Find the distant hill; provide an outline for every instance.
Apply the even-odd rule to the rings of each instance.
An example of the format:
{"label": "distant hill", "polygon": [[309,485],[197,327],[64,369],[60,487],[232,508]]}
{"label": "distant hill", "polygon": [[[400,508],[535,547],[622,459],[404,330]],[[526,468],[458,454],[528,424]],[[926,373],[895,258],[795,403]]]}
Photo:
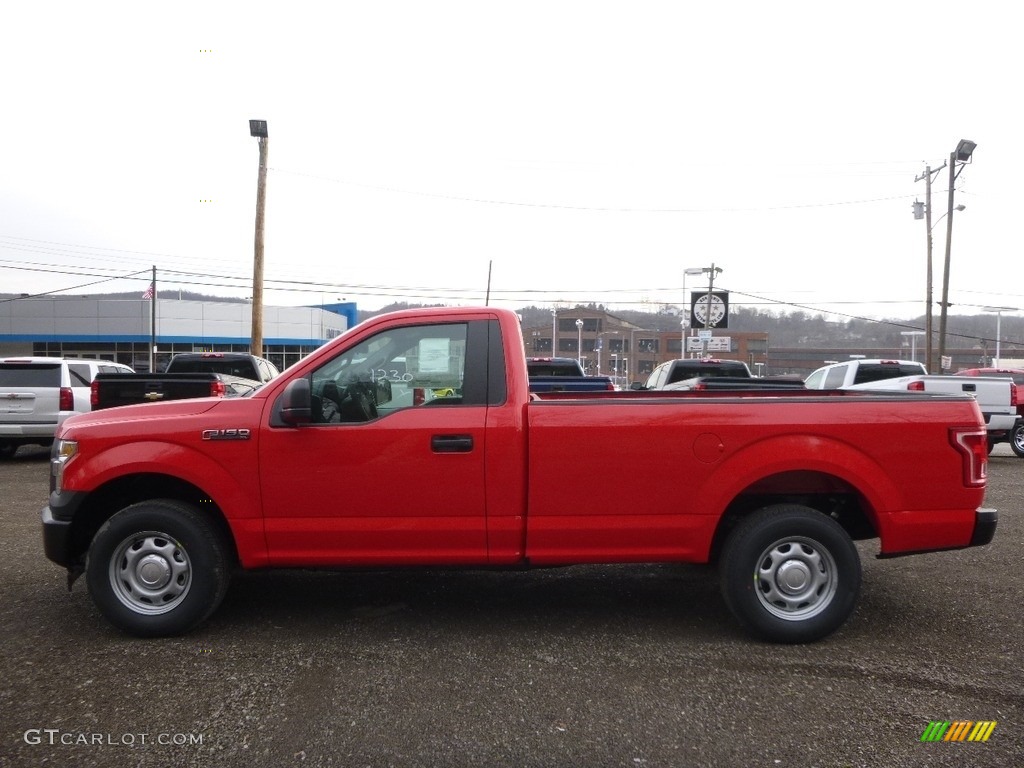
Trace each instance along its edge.
{"label": "distant hill", "polygon": [[[901,332],[924,329],[924,316],[911,319],[876,320],[855,318],[842,321],[828,320],[824,314],[798,311],[788,313],[735,307],[730,310],[729,330],[768,333],[771,346],[778,348],[805,346],[842,349],[899,348],[906,340]],[[995,351],[996,319],[993,314],[975,315],[950,315],[947,319],[947,347],[951,349],[987,346],[990,354]],[[680,315],[668,312],[648,312],[625,310],[609,313],[640,328],[661,331],[681,330]],[[1024,358],[1024,317],[1004,315],[1000,322],[1001,356],[1005,358]],[[529,306],[518,310],[525,327],[549,326],[551,322],[551,308]],[[385,312],[421,306],[442,306],[396,303],[375,311],[359,311],[359,321]],[[575,308],[593,311],[606,311],[602,304],[577,304]],[[939,320],[937,312],[933,320],[933,330],[937,335]]]}
{"label": "distant hill", "polygon": [[[733,307],[730,313],[729,330],[768,332],[771,346],[786,348],[809,346],[828,348],[899,348],[906,338],[900,332],[924,329],[924,316],[906,320],[877,320],[854,318],[842,321],[830,320],[823,314],[802,311],[784,312]],[[996,319],[992,313],[974,315],[950,315],[947,320],[947,348],[964,348],[987,347],[991,355],[995,349]],[[646,330],[670,331],[680,329],[680,315],[669,311],[651,312],[625,310],[608,313]],[[1024,318],[1005,313],[1000,321],[1001,358],[1024,358]],[[160,295],[164,298],[179,297],[184,300],[217,302],[246,303],[246,299],[211,295],[189,291],[167,290]],[[551,323],[551,308],[528,306],[518,310],[526,327],[543,326]],[[441,304],[412,304],[400,302],[373,311],[359,310],[358,321],[387,312],[416,307],[445,306]],[[51,297],[56,298],[128,299],[141,297],[141,293],[97,293]],[[574,307],[593,311],[606,311],[603,305],[591,303]],[[20,298],[20,294],[0,294],[0,301]],[[933,317],[933,330],[938,333],[938,313]]]}

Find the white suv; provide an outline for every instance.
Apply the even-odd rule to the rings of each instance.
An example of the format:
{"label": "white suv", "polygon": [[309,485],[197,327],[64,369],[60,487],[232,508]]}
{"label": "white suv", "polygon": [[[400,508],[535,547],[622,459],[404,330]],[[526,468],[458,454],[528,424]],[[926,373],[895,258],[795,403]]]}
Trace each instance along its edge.
{"label": "white suv", "polygon": [[12,456],[20,445],[51,445],[58,426],[69,416],[90,411],[90,386],[97,373],[133,373],[129,366],[109,361],[94,359],[69,359],[42,357],[0,358],[0,459]]}

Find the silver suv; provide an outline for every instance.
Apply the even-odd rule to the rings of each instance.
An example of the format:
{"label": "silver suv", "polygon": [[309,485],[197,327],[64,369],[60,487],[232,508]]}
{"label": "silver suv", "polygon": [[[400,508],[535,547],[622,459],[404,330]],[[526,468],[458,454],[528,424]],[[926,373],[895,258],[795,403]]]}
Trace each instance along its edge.
{"label": "silver suv", "polygon": [[21,445],[50,446],[59,425],[69,416],[90,411],[90,386],[97,373],[133,373],[129,366],[109,361],[94,359],[70,359],[39,357],[0,358],[0,459],[10,458]]}

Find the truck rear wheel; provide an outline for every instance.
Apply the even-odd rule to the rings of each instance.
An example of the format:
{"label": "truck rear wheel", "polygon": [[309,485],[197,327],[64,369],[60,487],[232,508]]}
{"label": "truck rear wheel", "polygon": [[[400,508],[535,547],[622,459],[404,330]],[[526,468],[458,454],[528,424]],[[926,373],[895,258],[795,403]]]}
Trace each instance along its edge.
{"label": "truck rear wheel", "polygon": [[1018,422],[1011,431],[1009,441],[1011,449],[1017,457],[1024,458],[1024,422]]}
{"label": "truck rear wheel", "polygon": [[857,550],[848,534],[836,521],[817,511],[800,505],[780,504],[761,509],[742,521],[730,534],[723,549],[720,562],[722,594],[729,608],[744,627],[760,638],[775,642],[792,643],[813,642],[837,630],[853,612],[861,583],[861,567]]}
{"label": "truck rear wheel", "polygon": [[229,563],[226,547],[218,531],[191,505],[171,500],[154,500],[131,505],[112,516],[96,533],[88,554],[86,574],[90,595],[100,612],[119,629],[140,637],[170,636],[187,632],[205,620],[222,601],[229,582]]}

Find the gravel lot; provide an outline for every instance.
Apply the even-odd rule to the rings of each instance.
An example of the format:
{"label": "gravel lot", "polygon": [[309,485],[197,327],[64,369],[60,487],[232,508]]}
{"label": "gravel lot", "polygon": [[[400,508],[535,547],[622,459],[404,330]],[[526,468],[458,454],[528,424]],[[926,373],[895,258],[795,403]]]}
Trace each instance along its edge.
{"label": "gravel lot", "polygon": [[[94,611],[81,579],[69,595],[63,572],[42,554],[39,513],[47,494],[47,452],[24,448],[0,466],[0,519],[4,554],[0,569],[0,766],[536,766],[637,767],[674,766],[1024,766],[1024,642],[1022,602],[1024,463],[1002,445],[992,454],[987,504],[1001,510],[996,539],[984,548],[881,561],[863,544],[864,584],[858,611],[840,633],[812,646],[784,647],[749,641],[722,604],[713,571],[695,566],[582,567],[540,572],[249,573],[238,576],[213,620],[186,638],[143,641],[117,634]],[[921,734],[931,721],[998,721],[987,743],[921,743]]]}

